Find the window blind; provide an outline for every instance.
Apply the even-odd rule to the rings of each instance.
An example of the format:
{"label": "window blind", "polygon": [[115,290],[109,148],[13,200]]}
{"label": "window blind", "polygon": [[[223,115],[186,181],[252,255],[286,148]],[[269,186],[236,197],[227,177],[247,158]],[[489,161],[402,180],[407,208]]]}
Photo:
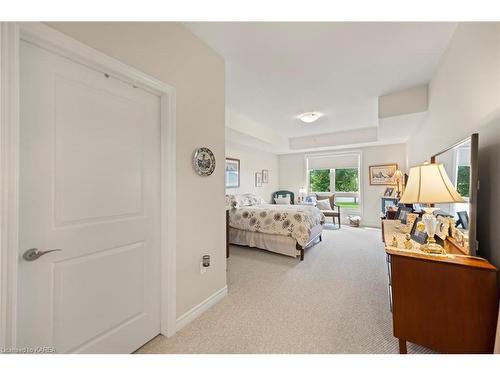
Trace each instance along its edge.
{"label": "window blind", "polygon": [[329,155],[312,155],[307,157],[308,163],[308,169],[326,169],[349,168],[359,168],[360,154],[338,154],[340,155],[331,154]]}

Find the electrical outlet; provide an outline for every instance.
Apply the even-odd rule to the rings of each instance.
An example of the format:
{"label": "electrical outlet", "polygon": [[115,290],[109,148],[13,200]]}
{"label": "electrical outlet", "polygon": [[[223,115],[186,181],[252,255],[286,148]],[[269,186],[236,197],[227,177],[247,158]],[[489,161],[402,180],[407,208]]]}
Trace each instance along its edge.
{"label": "electrical outlet", "polygon": [[202,256],[202,260],[200,264],[200,274],[204,274],[210,265],[210,255],[206,254]]}

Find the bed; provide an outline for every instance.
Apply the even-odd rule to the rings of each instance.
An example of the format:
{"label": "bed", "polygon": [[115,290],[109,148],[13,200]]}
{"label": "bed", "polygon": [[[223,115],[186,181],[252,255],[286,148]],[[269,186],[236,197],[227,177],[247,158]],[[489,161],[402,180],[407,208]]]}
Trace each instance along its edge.
{"label": "bed", "polygon": [[265,203],[262,199],[251,194],[230,196],[228,200],[231,207],[229,211],[229,243],[238,245],[258,248],[293,257],[300,257],[300,261],[304,259],[305,249],[311,247],[322,239],[322,229],[325,218],[321,211],[314,206],[300,205],[273,205]]}

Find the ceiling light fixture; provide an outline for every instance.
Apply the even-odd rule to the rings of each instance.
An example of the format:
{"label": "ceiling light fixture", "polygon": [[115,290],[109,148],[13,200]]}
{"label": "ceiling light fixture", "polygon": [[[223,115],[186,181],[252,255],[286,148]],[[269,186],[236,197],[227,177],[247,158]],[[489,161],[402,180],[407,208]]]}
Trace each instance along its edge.
{"label": "ceiling light fixture", "polygon": [[299,119],[303,122],[307,123],[311,123],[315,121],[321,117],[321,114],[316,112],[307,112],[299,115]]}

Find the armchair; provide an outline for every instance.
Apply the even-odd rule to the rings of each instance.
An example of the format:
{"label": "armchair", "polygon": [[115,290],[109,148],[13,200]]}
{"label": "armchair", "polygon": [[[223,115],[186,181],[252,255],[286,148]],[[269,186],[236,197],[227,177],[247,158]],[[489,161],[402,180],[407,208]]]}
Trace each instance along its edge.
{"label": "armchair", "polygon": [[330,201],[330,205],[332,209],[333,210],[321,210],[322,213],[327,217],[332,217],[333,224],[335,224],[335,218],[339,219],[338,220],[338,225],[340,230],[341,226],[340,213],[340,206],[336,205],[335,202],[334,194],[332,193],[316,193],[316,197],[318,201],[327,199]]}

